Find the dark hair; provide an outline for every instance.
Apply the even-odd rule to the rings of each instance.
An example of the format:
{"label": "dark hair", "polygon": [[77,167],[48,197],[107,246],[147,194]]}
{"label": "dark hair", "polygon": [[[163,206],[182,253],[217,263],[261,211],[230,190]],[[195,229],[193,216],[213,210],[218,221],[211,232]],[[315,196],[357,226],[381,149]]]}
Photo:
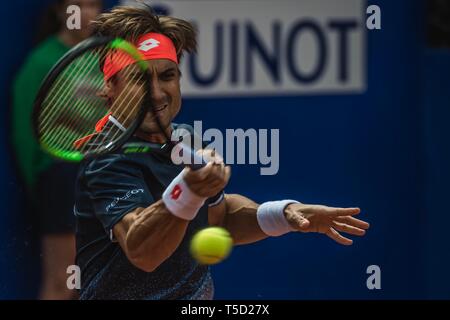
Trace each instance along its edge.
{"label": "dark hair", "polygon": [[137,6],[119,6],[115,7],[109,12],[104,13],[100,15],[93,21],[94,31],[97,35],[105,36],[118,37],[134,42],[142,35],[151,32],[155,32],[163,34],[172,40],[176,49],[178,59],[180,62],[184,52],[195,52],[197,43],[196,40],[196,32],[193,26],[190,22],[170,16],[160,16],[154,13],[151,7],[147,5],[141,5]]}

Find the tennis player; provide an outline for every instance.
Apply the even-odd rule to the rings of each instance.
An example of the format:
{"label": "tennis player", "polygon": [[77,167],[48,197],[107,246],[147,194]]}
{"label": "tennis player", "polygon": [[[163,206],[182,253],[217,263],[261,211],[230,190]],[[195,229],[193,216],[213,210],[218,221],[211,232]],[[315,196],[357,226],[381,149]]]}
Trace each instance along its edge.
{"label": "tennis player", "polygon": [[[195,231],[210,225],[224,226],[231,234],[236,245],[252,243],[268,237],[280,236],[289,232],[316,232],[324,234],[343,245],[351,245],[353,241],[343,236],[339,232],[362,236],[370,225],[353,217],[360,212],[360,208],[334,208],[321,205],[307,205],[294,200],[284,199],[258,204],[242,195],[223,193],[230,178],[230,168],[212,151],[204,150],[203,155],[209,161],[206,166],[196,171],[174,164],[171,159],[171,147],[164,143],[165,139],[155,119],[157,115],[169,136],[178,126],[172,122],[181,108],[180,73],[178,66],[184,52],[194,52],[196,47],[196,34],[190,22],[167,16],[156,16],[148,7],[133,7],[121,6],[101,15],[94,22],[96,32],[101,35],[121,37],[135,43],[150,65],[152,101],[156,115],[148,113],[134,137],[116,152],[83,163],[79,172],[76,193],[75,213],[77,221],[77,263],[81,269],[82,281],[80,293],[81,299],[213,299],[214,286],[208,266],[200,265],[189,254],[189,242]],[[111,101],[125,84],[121,73],[126,66],[104,66],[105,84],[104,96]]]}

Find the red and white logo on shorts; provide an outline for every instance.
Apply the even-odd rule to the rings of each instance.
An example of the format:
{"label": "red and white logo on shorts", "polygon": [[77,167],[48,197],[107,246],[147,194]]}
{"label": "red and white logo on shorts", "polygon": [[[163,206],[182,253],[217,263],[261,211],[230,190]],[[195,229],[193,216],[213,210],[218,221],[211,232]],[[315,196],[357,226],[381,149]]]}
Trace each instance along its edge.
{"label": "red and white logo on shorts", "polygon": [[171,193],[171,197],[173,200],[177,200],[180,196],[182,192],[181,186],[178,183],[173,189]]}

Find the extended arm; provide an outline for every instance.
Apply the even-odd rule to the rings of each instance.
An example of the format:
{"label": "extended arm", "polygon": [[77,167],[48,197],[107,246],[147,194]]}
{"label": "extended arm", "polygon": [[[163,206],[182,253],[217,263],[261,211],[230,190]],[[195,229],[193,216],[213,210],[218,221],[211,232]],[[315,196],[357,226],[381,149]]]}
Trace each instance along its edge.
{"label": "extended arm", "polygon": [[[338,233],[343,232],[359,236],[363,236],[369,227],[367,222],[352,217],[360,213],[360,208],[336,208],[319,205],[309,205],[296,202],[293,202],[285,206],[280,217],[287,223],[285,230],[278,233],[281,234],[291,231],[308,232],[316,232],[325,234],[335,241],[343,245],[350,245],[354,242]],[[258,241],[276,233],[277,223],[276,219],[268,223],[264,223],[266,218],[261,216],[267,213],[267,209],[277,205],[277,202],[270,203],[266,203],[263,210],[260,210],[258,220],[258,210],[260,207],[257,203],[241,195],[235,194],[230,194],[225,196],[225,201],[219,206],[210,209],[209,213],[210,219],[228,230],[231,234],[235,244],[244,244]],[[283,224],[280,228],[285,227]]]}

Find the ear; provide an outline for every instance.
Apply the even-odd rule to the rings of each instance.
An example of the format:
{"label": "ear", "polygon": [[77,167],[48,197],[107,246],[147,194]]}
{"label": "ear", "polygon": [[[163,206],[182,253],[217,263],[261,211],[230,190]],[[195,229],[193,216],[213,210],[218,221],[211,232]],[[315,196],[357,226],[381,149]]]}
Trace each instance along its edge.
{"label": "ear", "polygon": [[105,84],[102,90],[97,93],[98,96],[102,98],[109,99],[113,97],[113,94],[114,82],[112,79],[108,79]]}

